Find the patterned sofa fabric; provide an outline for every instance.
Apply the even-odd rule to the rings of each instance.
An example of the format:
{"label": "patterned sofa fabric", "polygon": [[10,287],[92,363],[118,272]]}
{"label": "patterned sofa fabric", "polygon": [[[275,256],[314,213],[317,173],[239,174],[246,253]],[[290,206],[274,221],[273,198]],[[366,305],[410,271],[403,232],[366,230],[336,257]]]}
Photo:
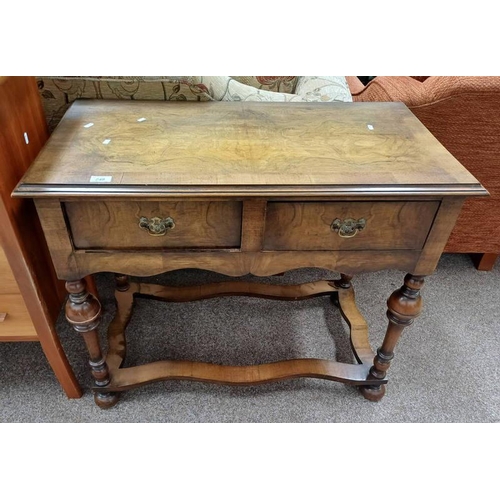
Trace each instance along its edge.
{"label": "patterned sofa fabric", "polygon": [[246,85],[249,85],[258,89],[277,92],[294,93],[298,78],[298,76],[230,76],[236,81]]}
{"label": "patterned sofa fabric", "polygon": [[103,99],[159,100],[165,101],[174,100],[196,101],[231,100],[291,102],[300,102],[353,101],[345,77],[341,76],[241,76],[237,77],[221,76],[152,76],[134,77],[79,76],[75,77],[36,77],[50,132],[54,129],[72,102],[78,98]]}
{"label": "patterned sofa fabric", "polygon": [[[346,79],[342,76],[298,76],[294,93],[278,92],[260,89],[240,82],[228,76],[203,76],[199,77],[186,77],[192,85],[196,85],[207,93],[215,101],[257,101],[280,102],[321,102],[336,101],[351,102],[352,98]],[[278,78],[276,77],[255,77],[258,78]]]}
{"label": "patterned sofa fabric", "polygon": [[165,77],[37,77],[38,85],[50,132],[52,132],[72,102],[78,98],[99,99],[163,100],[161,101],[174,100],[209,101],[210,97],[198,86]]}

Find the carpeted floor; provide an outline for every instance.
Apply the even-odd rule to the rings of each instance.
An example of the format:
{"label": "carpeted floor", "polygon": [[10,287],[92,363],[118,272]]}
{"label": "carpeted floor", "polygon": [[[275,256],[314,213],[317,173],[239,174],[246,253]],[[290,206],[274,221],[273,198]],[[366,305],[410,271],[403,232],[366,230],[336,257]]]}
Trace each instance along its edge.
{"label": "carpeted floor", "polygon": [[[386,397],[379,403],[367,402],[354,387],[322,380],[302,379],[251,387],[230,387],[183,381],[160,382],[124,393],[119,404],[106,412],[94,406],[83,340],[59,319],[58,328],[65,349],[78,378],[86,391],[80,400],[67,400],[37,343],[0,343],[0,422],[495,422],[500,421],[500,266],[490,273],[476,271],[466,255],[444,255],[435,275],[429,278],[424,289],[424,312],[404,333],[391,368]],[[250,364],[297,357],[320,357],[348,361],[352,359],[345,324],[326,296],[296,303],[270,301],[245,297],[229,297],[184,304],[166,304],[139,298],[128,330],[128,363],[135,364],[164,358],[191,359],[228,364]],[[371,345],[379,346],[386,326],[385,302],[390,293],[401,285],[404,274],[395,270],[357,276],[354,282],[359,307],[369,322]],[[176,285],[228,279],[214,273],[186,270],[159,277],[156,281]],[[114,311],[112,274],[100,274],[97,280],[105,312],[101,330],[102,338]],[[306,269],[265,280],[274,283],[296,283],[337,276],[327,271]]]}

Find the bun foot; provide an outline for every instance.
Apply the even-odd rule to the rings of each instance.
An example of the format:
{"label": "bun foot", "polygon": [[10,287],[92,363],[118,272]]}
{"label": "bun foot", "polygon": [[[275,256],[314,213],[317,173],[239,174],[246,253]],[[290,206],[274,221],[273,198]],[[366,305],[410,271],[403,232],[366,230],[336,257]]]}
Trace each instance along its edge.
{"label": "bun foot", "polygon": [[118,402],[120,397],[119,393],[114,392],[106,393],[100,393],[96,392],[94,395],[94,400],[97,406],[98,406],[102,409],[108,409],[114,407]]}
{"label": "bun foot", "polygon": [[368,400],[373,402],[377,402],[381,400],[384,396],[386,391],[385,384],[384,385],[372,386],[360,386],[359,389],[364,398]]}

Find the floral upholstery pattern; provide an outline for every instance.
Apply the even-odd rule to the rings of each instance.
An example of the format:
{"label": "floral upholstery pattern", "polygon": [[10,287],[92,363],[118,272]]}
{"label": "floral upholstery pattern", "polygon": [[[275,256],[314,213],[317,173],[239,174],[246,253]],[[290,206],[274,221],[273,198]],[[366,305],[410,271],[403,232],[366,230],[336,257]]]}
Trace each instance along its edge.
{"label": "floral upholstery pattern", "polygon": [[331,76],[303,76],[298,78],[295,93],[301,97],[304,101],[311,102],[324,102],[335,101],[352,102],[352,98],[348,84],[345,77]]}
{"label": "floral upholstery pattern", "polygon": [[206,94],[200,88],[168,77],[72,77],[37,77],[38,85],[50,132],[55,128],[72,102],[78,98],[99,99],[163,100],[190,100],[207,101],[212,99]]}
{"label": "floral upholstery pattern", "polygon": [[353,100],[344,76],[240,76],[236,77],[222,76],[163,76],[117,77],[96,76],[90,77],[76,76],[78,77],[37,77],[38,86],[50,131],[54,129],[72,102],[78,98],[102,99],[159,100],[165,101],[174,100],[205,101],[222,100],[295,102],[315,102],[340,101],[349,102]]}
{"label": "floral upholstery pattern", "polygon": [[297,82],[298,76],[230,76],[235,80],[243,84],[252,86],[261,90],[290,93],[294,93]]}
{"label": "floral upholstery pattern", "polygon": [[[338,101],[351,102],[352,98],[345,78],[336,76],[310,76],[298,77],[294,94],[262,90],[240,82],[228,76],[205,76],[201,77],[189,77],[189,83],[193,86],[197,86],[209,95],[211,99],[219,101],[262,101],[285,102],[318,102]],[[271,78],[269,77],[255,77],[259,78]]]}

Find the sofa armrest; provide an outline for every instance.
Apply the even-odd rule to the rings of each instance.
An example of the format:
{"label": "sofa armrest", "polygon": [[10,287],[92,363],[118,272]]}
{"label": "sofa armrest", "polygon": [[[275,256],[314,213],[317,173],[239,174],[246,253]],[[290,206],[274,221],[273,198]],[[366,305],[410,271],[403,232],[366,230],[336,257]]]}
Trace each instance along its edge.
{"label": "sofa armrest", "polygon": [[408,106],[419,105],[429,100],[424,89],[425,82],[421,82],[408,76],[399,76],[395,77],[389,76],[378,76],[370,82],[364,87],[353,94],[353,101],[370,102],[388,102],[399,101],[403,102]]}
{"label": "sofa armrest", "polygon": [[357,76],[345,76],[346,80],[348,84],[351,95],[353,96],[358,94],[364,90],[365,86]]}
{"label": "sofa armrest", "polygon": [[400,101],[411,107],[425,106],[447,98],[463,96],[483,95],[487,93],[500,93],[500,77],[441,76],[429,77],[422,81],[408,76],[380,76],[371,81],[367,86],[353,94],[353,101]]}

